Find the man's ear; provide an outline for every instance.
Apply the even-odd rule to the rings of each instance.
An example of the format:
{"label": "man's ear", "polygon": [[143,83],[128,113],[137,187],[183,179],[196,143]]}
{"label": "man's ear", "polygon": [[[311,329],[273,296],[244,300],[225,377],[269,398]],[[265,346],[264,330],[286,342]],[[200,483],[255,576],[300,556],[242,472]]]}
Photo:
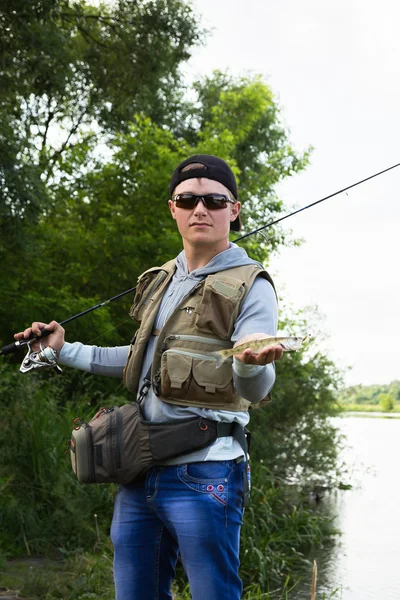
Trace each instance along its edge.
{"label": "man's ear", "polygon": [[176,220],[176,213],[175,215],[176,208],[175,204],[171,199],[169,200],[168,201],[168,205],[171,212],[172,217]]}
{"label": "man's ear", "polygon": [[235,220],[239,214],[241,209],[241,203],[238,201],[233,204],[231,204],[231,215],[230,220],[231,222],[235,221]]}

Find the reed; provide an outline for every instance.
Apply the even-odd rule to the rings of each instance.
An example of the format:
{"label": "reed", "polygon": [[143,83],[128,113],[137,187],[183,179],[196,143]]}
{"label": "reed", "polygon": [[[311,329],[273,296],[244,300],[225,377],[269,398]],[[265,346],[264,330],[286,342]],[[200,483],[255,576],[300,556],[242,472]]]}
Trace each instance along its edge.
{"label": "reed", "polygon": [[315,600],[316,599],[316,595],[317,575],[317,564],[315,560],[314,559],[313,566],[312,583],[311,596],[311,600]]}

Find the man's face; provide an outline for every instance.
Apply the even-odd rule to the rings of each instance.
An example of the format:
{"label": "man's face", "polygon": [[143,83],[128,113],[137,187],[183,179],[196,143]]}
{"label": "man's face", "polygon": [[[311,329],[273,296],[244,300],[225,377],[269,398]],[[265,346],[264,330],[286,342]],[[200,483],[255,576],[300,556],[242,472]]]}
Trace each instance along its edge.
{"label": "man's face", "polygon": [[[184,241],[192,245],[214,245],[226,249],[230,227],[230,223],[234,221],[240,212],[240,202],[233,203],[228,203],[225,208],[218,210],[208,210],[203,202],[199,201],[193,209],[185,209],[177,207],[173,201],[169,199],[169,206],[173,217],[177,223],[178,229]],[[228,189],[219,182],[205,178],[194,178],[181,182],[175,189],[173,195],[184,193],[192,193],[198,195],[203,195],[213,193],[218,193],[227,195],[231,197]]]}

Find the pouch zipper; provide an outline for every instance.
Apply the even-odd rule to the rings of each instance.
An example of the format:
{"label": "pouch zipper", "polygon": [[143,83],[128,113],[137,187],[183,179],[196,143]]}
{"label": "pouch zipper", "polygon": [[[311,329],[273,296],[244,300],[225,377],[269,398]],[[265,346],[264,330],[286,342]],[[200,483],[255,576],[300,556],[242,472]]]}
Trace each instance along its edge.
{"label": "pouch zipper", "polygon": [[110,412],[109,419],[109,425],[111,433],[111,441],[110,445],[108,449],[109,453],[110,467],[110,473],[111,477],[116,478],[116,460],[114,454],[114,445],[116,437],[116,419],[114,407]]}
{"label": "pouch zipper", "polygon": [[120,409],[118,406],[114,406],[115,420],[115,426],[116,432],[115,430],[116,440],[116,468],[119,469],[121,468],[121,439],[122,421]]}
{"label": "pouch zipper", "polygon": [[88,483],[95,483],[96,481],[93,452],[91,451],[93,448],[93,441],[92,430],[91,426],[87,423],[83,423],[83,427],[85,428],[87,437],[88,461]]}

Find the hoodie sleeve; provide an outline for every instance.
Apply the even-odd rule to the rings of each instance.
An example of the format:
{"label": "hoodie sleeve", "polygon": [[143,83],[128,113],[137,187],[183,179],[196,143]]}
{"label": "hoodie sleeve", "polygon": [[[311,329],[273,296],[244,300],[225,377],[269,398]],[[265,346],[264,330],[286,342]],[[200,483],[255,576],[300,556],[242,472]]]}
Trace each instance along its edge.
{"label": "hoodie sleeve", "polygon": [[[262,333],[275,336],[277,332],[278,322],[278,313],[276,296],[273,288],[267,280],[257,277],[245,300],[241,311],[235,323],[232,341],[235,342],[247,335],[255,333]],[[241,396],[250,402],[258,402],[270,392],[275,382],[275,367],[273,363],[264,366],[258,365],[247,365],[234,358],[233,367],[233,380],[236,389]]]}
{"label": "hoodie sleeve", "polygon": [[66,342],[61,350],[58,362],[63,365],[73,367],[98,375],[103,375],[118,378],[122,378],[124,368],[126,364],[129,350],[129,346],[115,347],[110,348],[85,345],[78,342],[70,343]]}

